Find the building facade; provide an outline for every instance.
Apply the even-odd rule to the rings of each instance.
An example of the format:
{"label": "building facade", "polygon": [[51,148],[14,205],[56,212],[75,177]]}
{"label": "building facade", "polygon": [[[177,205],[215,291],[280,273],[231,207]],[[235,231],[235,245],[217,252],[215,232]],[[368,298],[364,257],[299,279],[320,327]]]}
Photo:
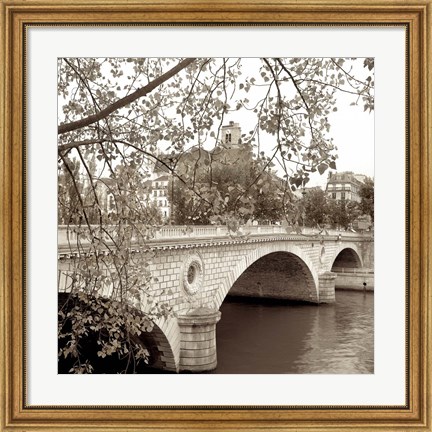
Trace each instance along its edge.
{"label": "building facade", "polygon": [[155,204],[160,211],[164,220],[169,220],[171,213],[171,208],[169,200],[169,195],[168,191],[170,182],[170,176],[166,174],[161,176],[157,176],[155,179],[151,180],[151,189],[150,193],[151,199]]}
{"label": "building facade", "polygon": [[364,182],[365,176],[357,174],[347,171],[348,172],[333,173],[329,173],[326,189],[326,193],[329,199],[340,201],[349,201],[360,202],[361,200],[359,193],[360,189]]}

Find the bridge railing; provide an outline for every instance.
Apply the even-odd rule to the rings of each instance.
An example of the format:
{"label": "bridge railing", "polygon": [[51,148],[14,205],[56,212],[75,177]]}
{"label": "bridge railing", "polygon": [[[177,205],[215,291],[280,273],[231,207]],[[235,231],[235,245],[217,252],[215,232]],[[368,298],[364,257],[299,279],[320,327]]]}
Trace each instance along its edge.
{"label": "bridge railing", "polygon": [[[140,229],[140,235],[144,235],[146,239],[151,241],[202,238],[230,237],[236,234],[255,236],[282,235],[317,236],[322,236],[358,237],[370,237],[370,234],[363,234],[351,231],[327,230],[322,230],[315,228],[304,227],[302,228],[278,225],[259,225],[241,226],[237,234],[230,231],[227,226],[217,225],[205,225],[178,226],[168,225],[166,226],[150,228],[146,227]],[[76,243],[79,235],[80,244],[85,244],[85,237],[89,232],[89,228],[63,225],[59,225],[58,230],[58,244],[65,246]],[[98,232],[106,241],[110,241],[110,235],[116,237],[116,226],[104,226],[105,230],[101,233],[99,225],[91,225],[91,228]],[[142,238],[137,235],[138,229],[136,227],[136,236],[133,231],[133,238]]]}

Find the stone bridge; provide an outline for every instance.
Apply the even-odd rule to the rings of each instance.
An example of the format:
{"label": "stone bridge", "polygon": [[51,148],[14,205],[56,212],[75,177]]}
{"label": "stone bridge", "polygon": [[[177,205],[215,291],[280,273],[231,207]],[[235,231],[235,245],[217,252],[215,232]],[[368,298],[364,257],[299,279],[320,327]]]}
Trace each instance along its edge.
{"label": "stone bridge", "polygon": [[[153,332],[144,336],[144,342],[152,347],[151,366],[168,371],[187,371],[200,372],[214,369],[217,363],[216,348],[216,325],[221,317],[219,309],[227,295],[281,299],[319,304],[335,302],[335,288],[360,289],[373,289],[373,237],[369,234],[330,231],[324,235],[316,230],[305,230],[300,234],[289,233],[282,226],[245,227],[240,235],[230,234],[225,227],[184,227],[164,227],[149,243],[154,252],[154,257],[148,266],[154,279],[149,295],[158,301],[169,305],[174,312],[173,316],[156,321]],[[68,291],[67,274],[71,257],[65,242],[65,232],[59,229],[59,292]],[[149,307],[145,300],[139,307],[143,312]]]}

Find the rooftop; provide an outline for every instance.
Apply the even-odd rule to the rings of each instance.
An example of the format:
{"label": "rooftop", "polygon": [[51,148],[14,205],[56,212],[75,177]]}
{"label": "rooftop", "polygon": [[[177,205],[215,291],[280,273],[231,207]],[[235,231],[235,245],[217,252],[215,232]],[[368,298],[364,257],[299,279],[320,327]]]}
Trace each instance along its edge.
{"label": "rooftop", "polygon": [[338,183],[347,183],[362,184],[364,181],[365,176],[361,174],[356,174],[351,171],[344,171],[346,172],[329,173],[327,184]]}

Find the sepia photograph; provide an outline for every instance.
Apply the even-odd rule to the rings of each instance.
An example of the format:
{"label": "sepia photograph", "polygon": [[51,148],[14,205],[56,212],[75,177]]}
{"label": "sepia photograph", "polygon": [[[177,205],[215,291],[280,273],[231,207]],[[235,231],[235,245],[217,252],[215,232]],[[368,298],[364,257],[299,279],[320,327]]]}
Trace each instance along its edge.
{"label": "sepia photograph", "polygon": [[130,431],[193,430],[376,431],[385,429],[402,432],[431,429],[430,338],[432,330],[430,284],[430,188],[431,36],[429,29],[432,0],[367,0],[363,3],[296,0],[213,2],[57,0],[45,4],[37,0],[5,0],[0,18],[2,33],[0,55],[0,178],[2,192],[0,298],[0,430],[126,430]]}
{"label": "sepia photograph", "polygon": [[373,57],[227,58],[198,58],[58,57],[57,82],[58,104],[57,210],[58,374],[374,374],[374,104],[375,66]]}

